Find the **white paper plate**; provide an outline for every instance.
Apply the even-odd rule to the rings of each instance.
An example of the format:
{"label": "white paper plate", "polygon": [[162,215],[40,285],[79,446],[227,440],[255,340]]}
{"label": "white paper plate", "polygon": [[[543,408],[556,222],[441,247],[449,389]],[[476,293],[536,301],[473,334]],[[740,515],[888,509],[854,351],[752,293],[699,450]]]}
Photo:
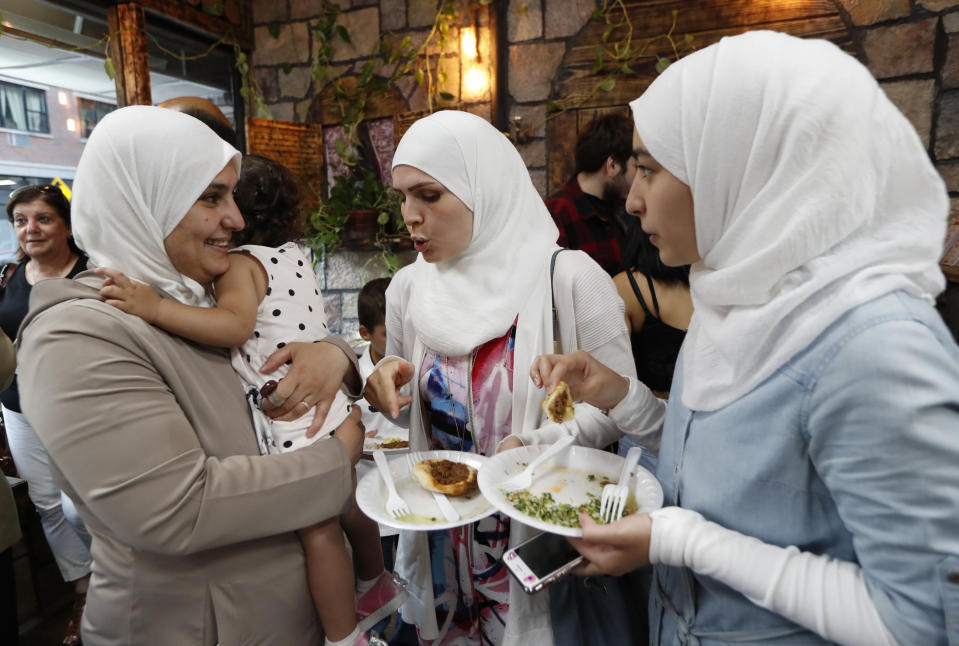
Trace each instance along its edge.
{"label": "white paper plate", "polygon": [[[603,479],[615,482],[625,459],[618,455],[592,448],[574,446],[537,468],[530,491],[534,495],[550,492],[556,502],[574,505],[586,504],[589,500],[588,493],[601,497]],[[567,536],[582,537],[582,530],[578,527],[567,527],[546,522],[516,509],[497,485],[520,471],[549,445],[544,445],[523,447],[505,451],[489,458],[478,476],[480,490],[489,502],[498,510],[526,525],[548,532]],[[644,513],[660,508],[663,500],[662,488],[654,476],[645,468],[636,466],[629,485],[638,506],[638,512]]]}
{"label": "white paper plate", "polygon": [[409,440],[409,429],[393,424],[385,415],[376,415],[373,422],[369,422],[374,425],[366,427],[366,432],[377,430],[377,435],[372,437],[364,437],[363,454],[370,455],[376,450],[383,450],[385,454],[390,455],[394,454],[405,453],[409,451],[409,447],[397,448],[389,448],[381,449],[380,444],[387,439]]}
{"label": "white paper plate", "polygon": [[[496,511],[479,491],[467,496],[448,496],[448,500],[461,516],[459,521],[447,521],[439,509],[430,491],[425,490],[412,476],[408,459],[405,455],[389,459],[390,469],[398,492],[412,510],[412,516],[397,520],[386,511],[385,506],[388,493],[378,469],[374,469],[361,478],[357,485],[356,494],[357,504],[364,513],[378,523],[399,529],[425,531],[454,528],[474,522],[491,514]],[[466,464],[479,470],[479,474],[489,459],[479,454],[445,450],[420,452],[423,459],[445,459]]]}

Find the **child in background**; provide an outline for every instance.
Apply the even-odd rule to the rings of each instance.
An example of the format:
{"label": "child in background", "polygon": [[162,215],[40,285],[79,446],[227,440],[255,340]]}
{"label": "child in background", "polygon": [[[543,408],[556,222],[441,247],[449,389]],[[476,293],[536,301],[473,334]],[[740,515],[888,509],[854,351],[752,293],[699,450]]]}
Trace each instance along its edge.
{"label": "child in background", "polygon": [[[283,378],[288,368],[284,366],[268,376],[258,371],[273,352],[291,342],[311,342],[327,334],[324,301],[310,263],[294,241],[302,236],[298,189],[292,172],[268,158],[253,155],[245,156],[234,197],[247,225],[232,237],[238,247],[230,251],[230,269],[215,281],[216,308],[191,307],[161,296],[147,285],[133,281],[117,270],[103,268],[96,271],[106,277],[100,292],[106,302],[168,331],[200,343],[232,348],[232,365],[246,385],[251,403],[258,403],[259,390],[267,380]],[[385,572],[377,525],[360,511],[355,503],[343,515],[298,531],[305,550],[310,588],[329,645],[364,645],[371,642],[365,631],[403,604],[408,594]],[[291,451],[331,435],[337,427],[359,423],[359,415],[341,392],[335,400],[319,433],[307,438],[314,408],[302,401],[303,415],[290,423],[270,420],[254,404],[253,411],[262,454]],[[345,530],[358,564],[357,599],[354,595],[354,571],[342,534]]]}
{"label": "child in background", "polygon": [[359,325],[359,333],[362,339],[370,343],[360,360],[360,366],[361,376],[365,379],[372,371],[374,365],[384,357],[386,342],[385,311],[385,294],[391,279],[387,277],[370,280],[364,285],[359,293],[357,306]]}
{"label": "child in background", "polygon": [[[386,344],[386,327],[385,323],[386,305],[385,293],[391,278],[377,278],[365,283],[358,296],[358,305],[359,333],[362,339],[370,342],[358,361],[361,378],[364,380],[373,372],[374,366],[384,357]],[[361,408],[362,420],[368,436],[383,439],[389,438],[408,439],[408,408],[402,409],[398,420],[392,420],[361,399],[356,402],[356,406]]]}
{"label": "child in background", "polygon": [[[367,282],[359,293],[357,306],[360,337],[369,342],[358,362],[360,376],[364,380],[372,373],[375,365],[384,356],[386,343],[386,329],[385,322],[386,306],[385,293],[391,278],[377,278]],[[408,441],[409,433],[408,427],[409,407],[402,409],[398,420],[393,420],[381,413],[364,399],[358,399],[354,405],[361,410],[363,424],[366,430],[366,449],[376,448],[380,442],[388,440],[399,440]],[[380,529],[381,541],[385,563],[392,570],[399,531],[381,524]],[[361,477],[373,469],[371,460],[361,460],[357,466],[357,476]]]}

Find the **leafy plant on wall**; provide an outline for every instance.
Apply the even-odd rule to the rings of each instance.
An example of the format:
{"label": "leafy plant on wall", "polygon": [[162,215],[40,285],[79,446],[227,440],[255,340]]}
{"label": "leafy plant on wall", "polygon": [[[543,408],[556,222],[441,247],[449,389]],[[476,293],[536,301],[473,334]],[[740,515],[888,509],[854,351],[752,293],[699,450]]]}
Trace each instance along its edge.
{"label": "leafy plant on wall", "polygon": [[[598,78],[589,92],[582,96],[568,98],[564,101],[551,101],[546,104],[547,113],[553,115],[583,105],[598,92],[611,92],[622,77],[636,75],[634,67],[651,59],[656,59],[655,70],[659,75],[673,62],[695,50],[694,39],[690,33],[678,38],[675,33],[679,11],[673,9],[670,28],[664,33],[638,41],[634,37],[634,28],[623,0],[603,0],[601,5],[593,10],[590,17],[591,21],[606,24],[601,39],[602,43],[595,48],[591,73]],[[664,41],[671,52],[671,58],[660,54],[651,48],[655,45],[661,45]]]}
{"label": "leafy plant on wall", "polygon": [[[335,103],[331,108],[346,131],[348,142],[356,143],[356,127],[366,118],[366,109],[370,99],[389,91],[400,78],[411,75],[426,91],[428,111],[432,112],[437,107],[453,101],[457,96],[447,90],[448,74],[444,69],[445,59],[443,52],[451,32],[459,17],[457,3],[452,0],[443,0],[437,11],[429,33],[420,47],[415,47],[409,37],[405,37],[398,43],[393,44],[390,34],[381,34],[373,50],[360,69],[357,87],[347,88],[337,79],[331,79]],[[352,44],[352,38],[346,27],[338,22],[342,10],[337,3],[324,2],[320,10],[320,16],[308,26],[319,42],[311,62],[313,79],[321,82],[326,80],[332,67],[333,48],[336,41]],[[389,69],[388,75],[376,74],[378,64],[380,73]],[[343,150],[340,155],[349,155],[349,150]]]}
{"label": "leafy plant on wall", "polygon": [[[309,216],[309,230],[306,242],[318,258],[323,253],[332,254],[339,248],[344,230],[363,212],[375,211],[377,220],[377,229],[373,243],[388,273],[394,273],[403,264],[394,249],[399,240],[407,238],[400,211],[398,198],[391,188],[383,185],[371,163],[371,157],[361,137],[361,127],[367,116],[367,108],[371,101],[389,91],[401,77],[410,76],[425,89],[429,112],[454,100],[456,96],[445,89],[449,76],[443,68],[445,47],[458,18],[457,4],[451,0],[444,0],[439,7],[428,35],[420,47],[415,47],[408,36],[395,43],[388,34],[381,34],[373,50],[360,67],[357,82],[348,84],[339,79],[329,79],[333,101],[330,110],[344,130],[345,137],[334,144],[337,155],[345,162],[349,172],[332,183],[325,197],[321,196],[319,205]],[[309,26],[318,44],[312,58],[312,78],[321,82],[328,79],[332,65],[333,49],[336,42],[353,43],[348,29],[338,21],[342,10],[337,3],[324,2],[319,15]]]}

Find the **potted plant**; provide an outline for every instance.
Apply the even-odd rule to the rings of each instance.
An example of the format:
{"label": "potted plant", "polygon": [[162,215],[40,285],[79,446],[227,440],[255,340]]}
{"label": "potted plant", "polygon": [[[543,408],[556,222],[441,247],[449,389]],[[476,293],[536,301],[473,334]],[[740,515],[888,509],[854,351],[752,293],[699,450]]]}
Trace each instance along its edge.
{"label": "potted plant", "polygon": [[321,198],[320,203],[309,215],[310,233],[305,242],[317,258],[323,253],[332,254],[339,248],[352,249],[376,248],[391,275],[403,265],[397,253],[409,239],[401,216],[399,195],[383,184],[375,170],[358,159],[353,165],[349,166],[350,172],[333,183],[326,198]]}

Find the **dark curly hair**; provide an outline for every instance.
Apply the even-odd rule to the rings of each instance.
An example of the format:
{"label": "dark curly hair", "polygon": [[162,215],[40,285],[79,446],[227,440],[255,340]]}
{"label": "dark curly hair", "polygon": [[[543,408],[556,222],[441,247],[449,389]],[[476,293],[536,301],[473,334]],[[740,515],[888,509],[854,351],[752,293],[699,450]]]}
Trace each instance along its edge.
{"label": "dark curly hair", "polygon": [[299,207],[300,199],[299,183],[295,175],[280,163],[263,156],[251,154],[243,157],[241,174],[234,192],[235,201],[245,220],[244,230],[233,234],[233,241],[238,245],[250,244],[275,247],[300,239],[303,235],[304,224]]}
{"label": "dark curly hair", "polygon": [[632,119],[624,114],[612,113],[595,119],[588,123],[584,131],[579,135],[575,147],[575,172],[593,173],[601,169],[610,156],[624,168],[632,152],[632,134],[634,126]]}
{"label": "dark curly hair", "polygon": [[[11,193],[10,198],[5,207],[8,220],[12,223],[14,219],[14,208],[19,204],[31,203],[38,200],[43,202],[54,209],[67,227],[71,227],[70,202],[58,187],[51,185],[28,185],[20,188]],[[77,245],[72,235],[66,239],[71,252],[78,255],[84,255]],[[18,261],[24,260],[27,256],[21,248],[18,253]]]}

